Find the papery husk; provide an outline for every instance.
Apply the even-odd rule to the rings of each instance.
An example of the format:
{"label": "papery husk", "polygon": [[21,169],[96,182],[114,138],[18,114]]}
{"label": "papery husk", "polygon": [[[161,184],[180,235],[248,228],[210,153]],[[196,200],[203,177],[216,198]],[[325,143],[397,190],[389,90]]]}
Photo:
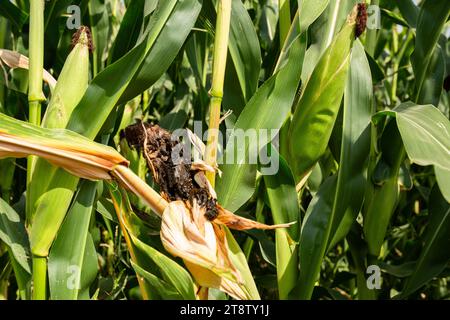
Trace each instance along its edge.
{"label": "papery husk", "polygon": [[162,217],[161,234],[161,239],[164,246],[168,252],[183,259],[186,265],[199,285],[207,287],[216,288],[225,292],[237,299],[249,299],[249,294],[244,285],[240,274],[229,258],[226,237],[220,226],[215,225],[204,217],[204,213],[199,207],[195,205],[190,209],[184,201],[175,201],[170,203],[164,212]]}

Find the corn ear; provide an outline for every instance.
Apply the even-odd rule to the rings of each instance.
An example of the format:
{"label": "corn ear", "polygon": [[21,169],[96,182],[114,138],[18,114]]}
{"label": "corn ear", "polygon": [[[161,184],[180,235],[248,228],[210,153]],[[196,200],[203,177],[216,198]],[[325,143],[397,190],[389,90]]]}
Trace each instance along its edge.
{"label": "corn ear", "polygon": [[[82,26],[79,31],[74,35],[74,47],[66,60],[53,93],[42,122],[42,127],[53,128],[65,128],[72,112],[83,96],[88,85],[89,67],[89,44],[88,29]],[[30,205],[34,206],[41,195],[46,191],[51,180],[51,176],[55,173],[56,169],[51,167],[47,162],[37,159],[31,183],[27,201]],[[42,175],[46,175],[47,179],[42,179]],[[32,214],[37,210],[33,210],[28,214]],[[32,217],[28,217],[30,221]]]}
{"label": "corn ear", "polygon": [[[37,159],[34,168],[31,183],[28,192],[28,221],[31,225],[31,234],[30,239],[33,255],[46,255],[64,218],[78,183],[78,177],[69,175],[60,169],[58,169],[42,159]],[[42,122],[42,126],[48,128],[65,128],[73,111],[83,96],[87,88],[89,79],[89,33],[88,28],[82,26],[74,36],[74,46],[63,67]],[[46,158],[52,163],[58,165],[59,158],[50,158]],[[90,177],[90,172],[78,172],[78,176]],[[95,176],[104,171],[100,170],[93,175]],[[83,170],[84,166],[80,165],[78,171]]]}

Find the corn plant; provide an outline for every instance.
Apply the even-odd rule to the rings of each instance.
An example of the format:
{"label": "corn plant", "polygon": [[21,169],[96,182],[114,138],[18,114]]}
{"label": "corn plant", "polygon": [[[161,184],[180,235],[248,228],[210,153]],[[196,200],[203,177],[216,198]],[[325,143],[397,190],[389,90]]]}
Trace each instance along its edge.
{"label": "corn plant", "polygon": [[449,299],[450,257],[450,71],[450,2],[445,0],[340,0],[93,0],[87,1],[1,0],[0,13],[0,298],[29,300],[182,299],[216,300],[239,299]]}

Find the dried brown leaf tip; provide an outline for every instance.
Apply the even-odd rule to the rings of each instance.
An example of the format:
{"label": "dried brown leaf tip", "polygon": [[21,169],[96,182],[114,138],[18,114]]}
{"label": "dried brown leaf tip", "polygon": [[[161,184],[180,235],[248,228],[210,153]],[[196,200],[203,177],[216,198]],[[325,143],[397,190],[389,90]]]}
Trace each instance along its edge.
{"label": "dried brown leaf tip", "polygon": [[71,44],[72,42],[72,49],[76,44],[80,43],[88,46],[90,51],[93,52],[95,48],[93,44],[91,31],[90,31],[89,27],[85,26],[82,26],[73,34]]}
{"label": "dried brown leaf tip", "polygon": [[361,3],[357,4],[357,13],[355,31],[355,38],[356,38],[360,37],[363,32],[365,31],[367,23],[368,16],[367,11],[367,4],[365,3]]}
{"label": "dried brown leaf tip", "polygon": [[165,249],[173,255],[182,258],[185,264],[195,279],[199,286],[220,289],[236,299],[247,299],[251,298],[246,288],[240,273],[229,257],[229,248],[226,233],[222,227],[213,223],[205,218],[202,209],[195,207],[189,209],[184,201],[172,201],[162,215],[161,234],[161,239]]}

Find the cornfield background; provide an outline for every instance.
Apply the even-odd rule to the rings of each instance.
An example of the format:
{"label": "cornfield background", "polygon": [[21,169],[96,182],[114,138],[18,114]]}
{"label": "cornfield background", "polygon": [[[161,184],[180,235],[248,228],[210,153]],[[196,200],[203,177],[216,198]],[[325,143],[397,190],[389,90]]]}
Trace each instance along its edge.
{"label": "cornfield background", "polygon": [[[0,299],[221,299],[450,299],[450,45],[449,0],[358,0],[29,0],[0,0]],[[164,138],[180,128],[191,129],[190,138],[203,158],[192,164],[177,166],[166,155],[180,142]],[[277,170],[268,174],[263,153],[276,160]],[[233,144],[239,132],[255,132],[255,137]],[[220,162],[236,152],[245,160]],[[227,144],[218,138],[230,132]],[[262,133],[268,131],[277,133],[267,139]],[[204,128],[198,136],[196,126]]]}

